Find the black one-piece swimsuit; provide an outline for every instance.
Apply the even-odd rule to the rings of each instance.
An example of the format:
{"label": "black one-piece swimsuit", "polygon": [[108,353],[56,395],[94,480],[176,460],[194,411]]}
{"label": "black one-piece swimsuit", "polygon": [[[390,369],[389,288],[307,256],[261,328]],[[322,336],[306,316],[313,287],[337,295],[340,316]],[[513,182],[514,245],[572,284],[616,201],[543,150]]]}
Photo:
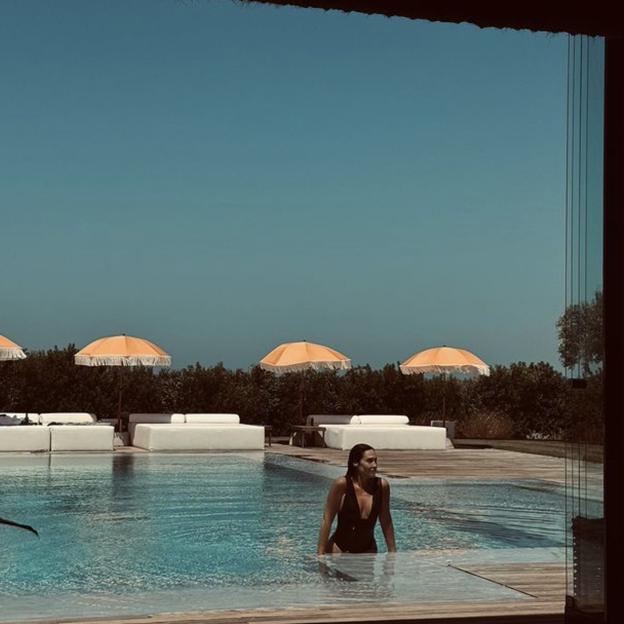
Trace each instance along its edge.
{"label": "black one-piece swimsuit", "polygon": [[365,519],[361,518],[360,509],[355,492],[354,486],[351,478],[347,476],[347,487],[342,507],[338,513],[338,521],[336,530],[330,539],[330,543],[335,543],[342,552],[356,553],[377,552],[377,546],[374,536],[374,529],[379,513],[381,502],[381,485],[379,477],[375,477],[372,505],[370,515]]}

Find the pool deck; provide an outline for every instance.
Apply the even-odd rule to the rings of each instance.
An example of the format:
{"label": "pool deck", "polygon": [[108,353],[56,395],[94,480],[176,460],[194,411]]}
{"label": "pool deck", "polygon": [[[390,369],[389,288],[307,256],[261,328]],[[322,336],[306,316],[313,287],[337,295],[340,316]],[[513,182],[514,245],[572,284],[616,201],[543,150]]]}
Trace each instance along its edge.
{"label": "pool deck", "polygon": [[[541,480],[561,485],[565,484],[565,457],[496,448],[477,448],[450,448],[443,450],[377,450],[380,474],[390,477],[405,478],[492,480],[519,479]],[[338,466],[346,466],[348,451],[317,447],[306,447],[292,446],[285,443],[273,442],[272,446],[265,446],[265,452],[291,456],[315,462]],[[114,453],[146,453],[150,452],[134,447],[117,447]]]}
{"label": "pool deck", "polygon": [[441,601],[395,604],[363,603],[347,606],[320,605],[312,607],[295,607],[274,610],[268,609],[220,611],[206,611],[199,613],[153,614],[140,617],[72,619],[29,620],[41,624],[204,624],[331,624],[365,622],[369,624],[385,622],[453,624],[466,624],[473,622],[496,624],[563,624],[565,577],[563,566],[559,564],[491,564],[459,568],[468,575],[476,575],[493,583],[512,588],[528,597],[523,600],[464,602]]}
{"label": "pool deck", "polygon": [[[485,622],[493,624],[563,624],[566,577],[565,565],[557,562],[538,563],[489,563],[466,565],[456,568],[464,573],[519,592],[523,595],[523,600],[444,601],[392,604],[360,603],[356,605],[297,607],[283,609],[221,610],[186,613],[153,614],[137,617],[75,619],[67,618],[28,620],[40,624],[88,624],[319,624],[401,622],[448,624],[466,624],[470,622]],[[503,480],[508,479],[534,479],[562,485],[565,481],[565,459],[557,457],[489,448],[462,448],[439,451],[378,451],[380,473],[389,477],[402,478]],[[340,466],[345,466],[348,452],[325,448],[291,446],[275,442],[266,452],[292,456],[311,461]],[[134,452],[126,447],[115,452]]]}
{"label": "pool deck", "polygon": [[224,611],[208,611],[200,613],[158,614],[139,617],[125,617],[118,619],[65,619],[35,620],[40,624],[233,624],[332,624],[362,622],[370,624],[385,622],[452,624],[466,624],[473,622],[496,624],[563,624],[563,602],[564,584],[559,570],[543,567],[536,571],[528,571],[525,566],[488,566],[492,569],[478,571],[488,574],[493,580],[518,587],[527,592],[536,592],[534,600],[498,602],[422,602],[415,604],[397,604],[361,603],[356,606],[338,606],[320,605],[315,607],[293,608],[274,610],[269,609]]}
{"label": "pool deck", "polygon": [[[405,450],[401,451],[377,450],[379,470],[384,476],[400,478],[463,479],[493,480],[510,479],[535,479],[563,485],[565,481],[565,458],[489,448],[451,448],[444,450]],[[291,446],[278,443],[266,448],[266,452],[281,454],[338,466],[346,466],[348,452],[328,448]]]}

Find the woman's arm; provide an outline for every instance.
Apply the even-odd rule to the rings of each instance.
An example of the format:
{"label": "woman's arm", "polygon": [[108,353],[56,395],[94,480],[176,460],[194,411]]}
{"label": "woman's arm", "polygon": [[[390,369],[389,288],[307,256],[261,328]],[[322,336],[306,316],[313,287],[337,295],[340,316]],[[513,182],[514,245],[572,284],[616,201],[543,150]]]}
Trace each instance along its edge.
{"label": "woman's arm", "polygon": [[343,476],[334,481],[330,489],[326,502],[320,529],[317,550],[317,554],[321,555],[325,554],[333,521],[339,509],[341,500],[346,490],[346,480]]}
{"label": "woman's arm", "polygon": [[382,495],[382,499],[379,519],[387,546],[388,552],[396,552],[396,547],[393,523],[390,511],[390,487],[388,482],[384,479],[381,480]]}

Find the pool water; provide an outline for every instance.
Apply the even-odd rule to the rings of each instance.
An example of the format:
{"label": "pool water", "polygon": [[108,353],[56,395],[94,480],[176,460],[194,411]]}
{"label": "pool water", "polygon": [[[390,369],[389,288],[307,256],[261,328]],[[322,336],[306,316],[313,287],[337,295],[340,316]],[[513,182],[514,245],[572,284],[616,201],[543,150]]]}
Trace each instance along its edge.
{"label": "pool water", "polygon": [[[399,555],[328,557],[320,568],[315,552],[323,506],[331,480],[344,472],[341,468],[260,452],[256,453],[190,454],[22,455],[0,457],[0,515],[38,528],[40,539],[27,532],[0,526],[0,620],[61,616],[93,616],[319,603],[372,599],[398,602],[416,599],[419,587],[424,599],[437,599],[433,586],[448,601],[450,588],[455,599],[465,597],[501,598],[502,592],[521,600],[523,595],[465,575],[448,566],[440,551],[498,553],[500,557],[538,551],[559,558],[564,542],[564,501],[562,488],[540,482],[446,482],[391,479],[391,504]],[[381,552],[386,549],[379,526],[376,535]],[[423,575],[429,580],[424,584],[417,580]]]}

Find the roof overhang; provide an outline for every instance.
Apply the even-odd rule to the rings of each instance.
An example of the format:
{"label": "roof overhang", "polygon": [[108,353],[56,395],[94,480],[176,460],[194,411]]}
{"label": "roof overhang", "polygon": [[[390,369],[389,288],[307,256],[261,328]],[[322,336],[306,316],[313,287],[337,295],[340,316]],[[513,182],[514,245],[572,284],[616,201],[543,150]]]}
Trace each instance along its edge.
{"label": "roof overhang", "polygon": [[426,1],[409,0],[339,0],[334,2],[319,0],[241,0],[245,2],[252,2],[276,5],[284,5],[384,15],[389,17],[394,16],[440,22],[461,23],[470,23],[482,28],[493,27],[559,33],[581,34],[593,36],[624,36],[624,26],[618,3],[601,0],[596,2],[569,2],[562,6],[556,3],[530,1],[512,3],[484,1],[465,2],[460,0],[442,2],[430,0]]}

